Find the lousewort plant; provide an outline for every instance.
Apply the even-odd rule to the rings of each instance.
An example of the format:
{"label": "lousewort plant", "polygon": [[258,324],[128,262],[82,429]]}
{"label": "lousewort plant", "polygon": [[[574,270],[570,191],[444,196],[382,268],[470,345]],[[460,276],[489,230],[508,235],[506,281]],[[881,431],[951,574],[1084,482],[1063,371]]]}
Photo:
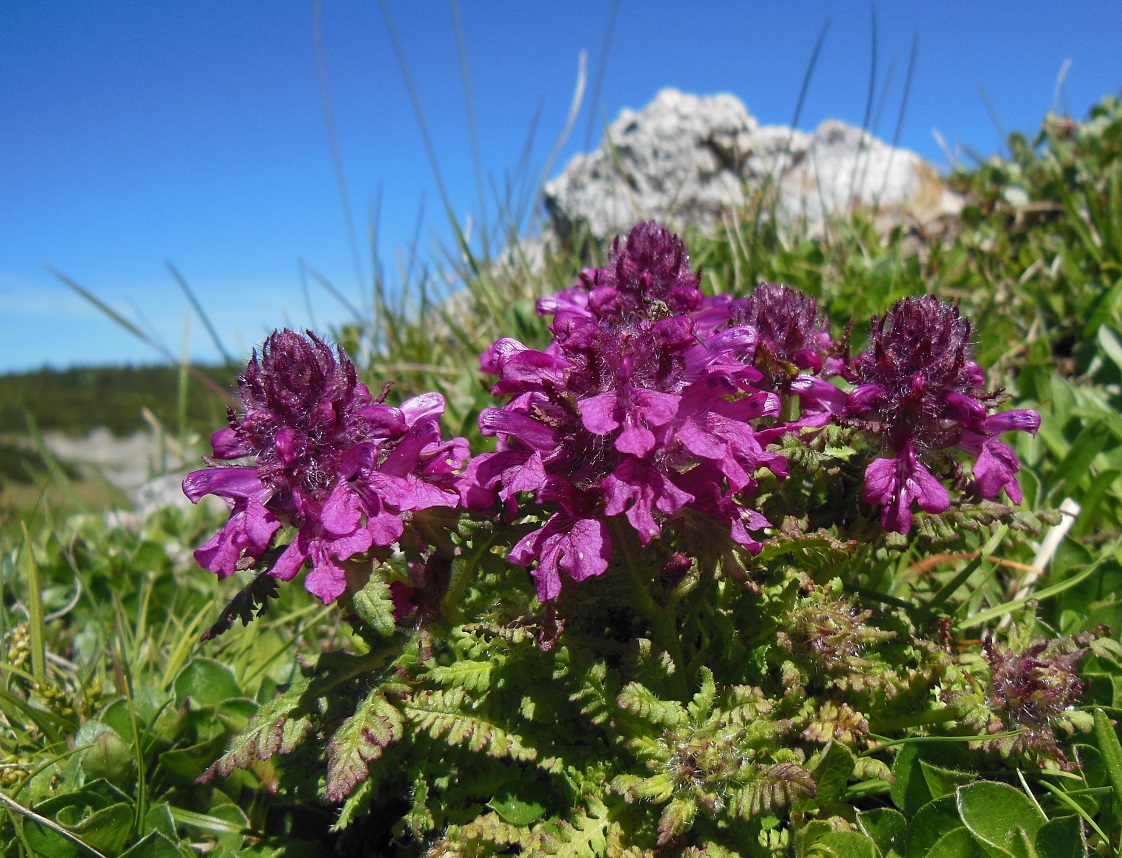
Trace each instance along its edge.
{"label": "lousewort plant", "polygon": [[[657,223],[642,223],[612,245],[605,264],[537,304],[553,338],[542,351],[502,338],[480,357],[498,402],[478,417],[495,448],[470,456],[464,440],[442,438],[442,397],[428,392],[391,407],[360,383],[350,359],[315,336],[280,330],[269,338],[238,380],[242,406],[213,440],[214,457],[183,482],[190,499],[218,495],[232,510],[227,525],[195,554],[217,576],[255,575],[208,634],[265,610],[277,582],[296,578],[324,602],[339,601],[354,634],[340,651],[302,654],[296,679],[265,704],[202,781],[245,767],[271,789],[317,788],[340,808],[337,826],[354,832],[390,830],[380,855],[757,855],[859,848],[861,854],[903,854],[911,815],[942,812],[940,784],[1077,770],[1069,738],[1091,724],[1080,703],[1078,662],[1111,642],[1092,633],[1075,640],[1034,638],[1031,610],[1011,632],[968,633],[968,616],[953,609],[966,587],[982,608],[989,593],[969,576],[1012,532],[1037,529],[1041,520],[1000,502],[1020,503],[1019,461],[1006,433],[1037,431],[1040,418],[1030,410],[998,410],[1005,395],[988,391],[971,351],[971,325],[956,307],[930,295],[901,300],[872,321],[866,349],[851,355],[851,327],[837,340],[812,295],[766,282],[748,296],[705,295],[682,240]],[[934,738],[958,743],[953,772],[926,751]]]}

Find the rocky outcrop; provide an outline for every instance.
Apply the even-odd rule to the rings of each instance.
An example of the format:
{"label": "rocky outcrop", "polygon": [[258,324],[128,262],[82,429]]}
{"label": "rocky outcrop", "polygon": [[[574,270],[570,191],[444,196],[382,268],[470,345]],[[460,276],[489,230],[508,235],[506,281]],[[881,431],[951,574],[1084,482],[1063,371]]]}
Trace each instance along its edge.
{"label": "rocky outcrop", "polygon": [[816,234],[831,215],[845,215],[860,206],[870,211],[881,229],[903,222],[929,226],[962,210],[962,199],[948,189],[936,171],[915,153],[888,145],[859,128],[834,120],[825,121],[812,134],[782,126],[760,126],[737,97],[727,94],[700,97],[665,88],[643,111],[623,110],[596,151],[574,157],[561,174],[546,185],[544,195],[552,233],[564,238],[586,229],[600,242],[627,231],[638,219],[660,219],[679,229],[689,225],[711,233],[735,209],[759,201],[761,192],[771,191],[775,214],[785,223],[803,225]]}

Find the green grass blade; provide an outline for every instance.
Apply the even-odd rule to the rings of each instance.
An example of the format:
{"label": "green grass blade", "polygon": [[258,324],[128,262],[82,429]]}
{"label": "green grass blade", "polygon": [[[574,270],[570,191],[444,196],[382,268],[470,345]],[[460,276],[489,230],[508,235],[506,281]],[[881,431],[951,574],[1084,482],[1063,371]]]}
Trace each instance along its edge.
{"label": "green grass blade", "polygon": [[181,273],[170,260],[165,259],[166,266],[202,322],[216,348],[226,364],[234,365],[238,362],[224,346],[216,330],[202,304]]}
{"label": "green grass blade", "polygon": [[28,594],[28,617],[31,649],[32,675],[36,682],[43,683],[46,679],[46,654],[39,568],[34,555],[33,544],[25,522],[20,522],[24,541],[23,546],[25,571],[27,576]]}
{"label": "green grass blade", "polygon": [[929,614],[947,601],[997,549],[1008,533],[1008,525],[1001,525],[995,530],[994,534],[973,559],[968,562],[951,580],[936,592],[926,604],[922,606],[922,612]]}
{"label": "green grass blade", "polygon": [[1095,708],[1094,713],[1094,731],[1096,740],[1116,802],[1122,805],[1122,747],[1114,728],[1109,719],[1101,708]]}
{"label": "green grass blade", "polygon": [[1082,572],[1062,582],[1029,595],[980,612],[970,617],[962,624],[962,628],[972,628],[1016,611],[1023,607],[1030,601],[1043,601],[1053,596],[1072,588],[1096,573],[1109,557],[1105,555]]}
{"label": "green grass blade", "polygon": [[48,265],[45,269],[105,315],[134,336],[157,351],[170,362],[175,362],[175,357],[166,347],[141,329],[135,324],[99,299],[72,279]]}
{"label": "green grass blade", "polygon": [[1085,809],[1062,790],[1047,781],[1042,780],[1038,782],[1049,791],[1056,799],[1079,815],[1086,824],[1101,838],[1103,842],[1109,844],[1110,840]]}

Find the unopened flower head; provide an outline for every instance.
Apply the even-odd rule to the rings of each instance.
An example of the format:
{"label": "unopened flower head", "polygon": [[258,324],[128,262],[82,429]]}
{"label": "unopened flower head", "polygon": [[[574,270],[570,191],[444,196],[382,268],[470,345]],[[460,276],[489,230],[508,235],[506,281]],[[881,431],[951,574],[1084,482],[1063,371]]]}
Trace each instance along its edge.
{"label": "unopened flower head", "polygon": [[234,444],[223,452],[253,456],[261,481],[278,493],[295,494],[300,500],[324,500],[338,476],[344,453],[370,437],[370,425],[360,411],[372,402],[369,390],[357,381],[355,365],[340,351],[336,353],[314,334],[302,335],[288,329],[275,332],[262,345],[260,356],[255,352],[243,374],[238,379],[244,415],[230,421]]}
{"label": "unopened flower head", "polygon": [[[753,327],[758,335],[757,355],[764,349],[771,360],[791,364],[798,369],[818,373],[822,368],[824,354],[831,344],[824,319],[819,315],[816,298],[789,286],[764,282],[760,285],[734,309],[731,320],[733,324],[745,324]],[[757,366],[764,362],[757,359]]]}
{"label": "unopened flower head", "polygon": [[701,306],[703,299],[698,278],[691,271],[686,247],[678,236],[656,222],[643,222],[634,227],[622,243],[618,237],[613,244],[607,266],[582,275],[590,292],[589,306],[596,314],[622,319],[636,317],[655,319],[675,314],[687,313]]}

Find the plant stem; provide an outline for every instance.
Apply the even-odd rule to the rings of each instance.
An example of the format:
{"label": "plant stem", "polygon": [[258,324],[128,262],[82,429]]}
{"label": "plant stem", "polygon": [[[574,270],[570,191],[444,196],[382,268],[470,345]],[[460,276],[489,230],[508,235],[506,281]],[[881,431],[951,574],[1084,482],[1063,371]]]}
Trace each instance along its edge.
{"label": "plant stem", "polygon": [[668,653],[675,666],[675,672],[673,677],[675,698],[684,702],[690,698],[685,673],[687,666],[674,611],[658,604],[651,595],[647,581],[639,567],[632,544],[633,535],[615,519],[611,522],[616,544],[620,547],[636,606],[649,624],[653,640]]}

